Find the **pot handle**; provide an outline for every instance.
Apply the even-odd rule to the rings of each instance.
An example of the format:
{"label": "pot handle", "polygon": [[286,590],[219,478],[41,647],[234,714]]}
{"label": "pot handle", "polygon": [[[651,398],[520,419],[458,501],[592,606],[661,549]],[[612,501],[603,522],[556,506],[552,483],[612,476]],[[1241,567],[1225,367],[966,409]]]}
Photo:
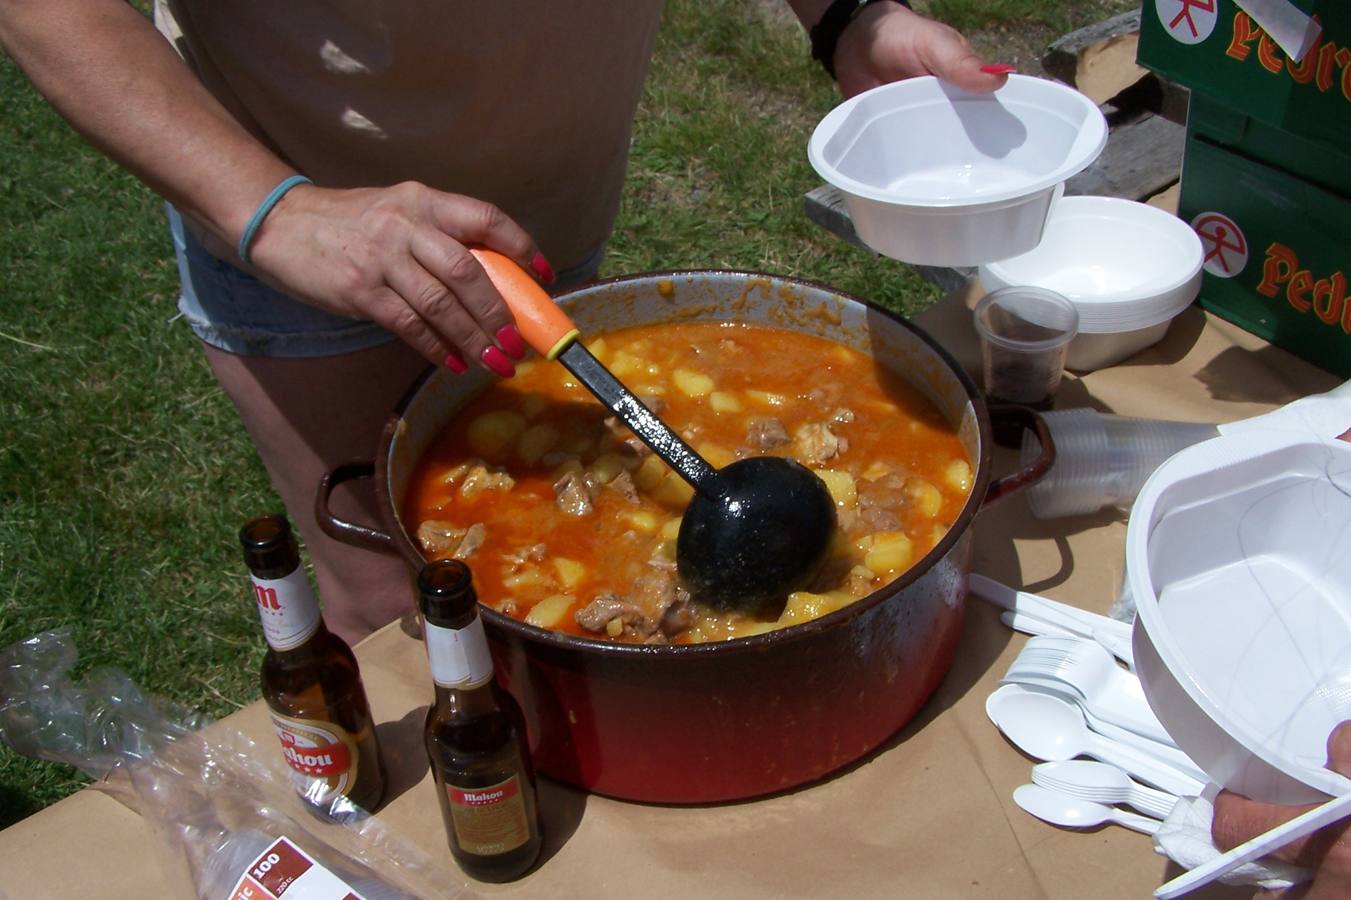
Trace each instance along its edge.
{"label": "pot handle", "polygon": [[387,553],[397,553],[393,538],[388,534],[371,527],[342,520],[335,516],[329,508],[331,494],[338,485],[358,479],[374,477],[375,466],[373,461],[356,461],[340,465],[324,475],[320,482],[315,501],[315,516],[322,531],[331,538],[350,545]]}
{"label": "pot handle", "polygon": [[993,479],[989,484],[981,508],[990,506],[1011,494],[1039,481],[1055,463],[1056,451],[1049,429],[1044,420],[1035,410],[1025,406],[1006,404],[991,405],[989,409],[991,418],[1013,419],[1035,432],[1042,451],[1028,465],[1009,475]]}

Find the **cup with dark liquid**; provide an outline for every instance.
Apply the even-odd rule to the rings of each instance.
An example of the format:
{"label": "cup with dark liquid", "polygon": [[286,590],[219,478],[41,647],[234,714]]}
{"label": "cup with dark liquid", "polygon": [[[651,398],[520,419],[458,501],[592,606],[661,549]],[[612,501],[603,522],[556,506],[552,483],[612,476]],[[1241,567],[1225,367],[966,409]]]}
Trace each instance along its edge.
{"label": "cup with dark liquid", "polygon": [[[1041,411],[1050,410],[1062,376],[1069,344],[1078,332],[1079,315],[1073,303],[1060,293],[1032,286],[1009,286],[989,293],[978,302],[974,310],[974,323],[981,342],[984,390],[990,402],[1022,405]],[[995,441],[1004,446],[1018,446],[1021,441],[1021,425],[1013,424],[1002,430],[996,427]]]}

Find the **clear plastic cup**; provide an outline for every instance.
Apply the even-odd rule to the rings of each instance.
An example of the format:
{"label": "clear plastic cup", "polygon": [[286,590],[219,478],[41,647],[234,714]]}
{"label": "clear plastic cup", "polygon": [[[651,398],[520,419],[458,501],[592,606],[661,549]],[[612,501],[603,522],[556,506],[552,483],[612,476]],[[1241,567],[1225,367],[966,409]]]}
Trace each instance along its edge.
{"label": "clear plastic cup", "polygon": [[[1050,409],[1062,377],[1069,343],[1078,332],[1078,312],[1073,303],[1056,292],[1036,287],[1016,286],[1002,288],[988,294],[977,303],[973,315],[982,350],[984,391],[991,402],[1016,404],[1042,411]],[[994,434],[996,442],[1008,446],[1018,446],[1018,433]]]}
{"label": "clear plastic cup", "polygon": [[[1093,513],[1107,505],[1129,508],[1150,474],[1171,456],[1190,445],[1218,436],[1217,425],[1134,418],[1105,414],[1089,408],[1050,411],[1041,414],[1056,450],[1056,460],[1048,472],[1025,492],[1031,512],[1038,520]],[[1040,453],[1040,443],[1032,431],[1023,433],[1021,455],[1024,465]]]}

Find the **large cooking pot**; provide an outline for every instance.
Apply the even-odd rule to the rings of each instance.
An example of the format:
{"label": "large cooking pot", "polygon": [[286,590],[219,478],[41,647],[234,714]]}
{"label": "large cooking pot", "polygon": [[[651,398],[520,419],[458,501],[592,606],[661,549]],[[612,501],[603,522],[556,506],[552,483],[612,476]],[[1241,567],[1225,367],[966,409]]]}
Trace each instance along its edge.
{"label": "large cooking pot", "polygon": [[[808,282],[742,272],[693,271],[631,276],[600,282],[558,298],[588,337],[632,325],[688,320],[754,322],[814,334],[865,351],[927,395],[955,427],[975,470],[973,492],[948,533],[921,561],[890,585],[828,616],[787,629],[720,643],[654,646],[605,642],[544,631],[483,608],[500,680],[525,708],[539,772],[592,791],[625,799],[679,803],[725,801],[765,794],[817,780],[870,752],[909,721],[945,676],[961,633],[974,518],[981,507],[1039,477],[1051,465],[1054,450],[1042,427],[1043,457],[1005,479],[992,478],[990,416],[975,385],[937,344],[914,325],[866,302]],[[375,462],[344,466],[326,476],[317,500],[320,521],[329,535],[348,542],[399,553],[415,568],[424,561],[400,515],[411,474],[424,452],[470,397],[487,385],[490,376],[429,371],[387,423]],[[371,475],[377,479],[385,529],[338,520],[329,512],[328,495],[340,482]]]}

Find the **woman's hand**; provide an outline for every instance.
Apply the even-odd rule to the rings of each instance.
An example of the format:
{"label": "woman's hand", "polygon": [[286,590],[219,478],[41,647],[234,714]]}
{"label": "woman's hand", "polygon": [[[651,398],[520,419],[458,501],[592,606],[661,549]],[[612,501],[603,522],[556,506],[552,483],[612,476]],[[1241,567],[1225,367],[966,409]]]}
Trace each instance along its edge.
{"label": "woman's hand", "polygon": [[860,11],[842,32],[836,49],[835,67],[839,88],[846,98],[880,85],[909,77],[932,74],[972,92],[987,93],[1003,87],[1011,66],[984,66],[964,36],[951,27],[920,15],[896,2],[871,3]]}
{"label": "woman's hand", "polygon": [[507,307],[465,245],[484,245],[503,253],[548,282],[552,272],[529,235],[495,206],[466,196],[445,193],[411,182],[387,188],[329,189],[302,184],[286,194],[264,221],[251,246],[250,261],[265,280],[308,303],[339,315],[372,320],[394,333],[432,363],[464,372],[466,362],[477,361],[500,376],[514,373],[511,359],[521,360],[526,350]]}
{"label": "woman's hand", "polygon": [[[1307,900],[1330,900],[1351,897],[1351,820],[1344,820],[1274,851],[1271,857],[1316,871],[1313,882],[1278,891],[1262,891],[1254,896],[1263,900],[1303,898]],[[1319,805],[1290,806],[1259,803],[1228,791],[1222,791],[1215,799],[1212,834],[1216,847],[1223,851],[1231,849]],[[1351,721],[1340,723],[1328,738],[1328,768],[1351,777]]]}

